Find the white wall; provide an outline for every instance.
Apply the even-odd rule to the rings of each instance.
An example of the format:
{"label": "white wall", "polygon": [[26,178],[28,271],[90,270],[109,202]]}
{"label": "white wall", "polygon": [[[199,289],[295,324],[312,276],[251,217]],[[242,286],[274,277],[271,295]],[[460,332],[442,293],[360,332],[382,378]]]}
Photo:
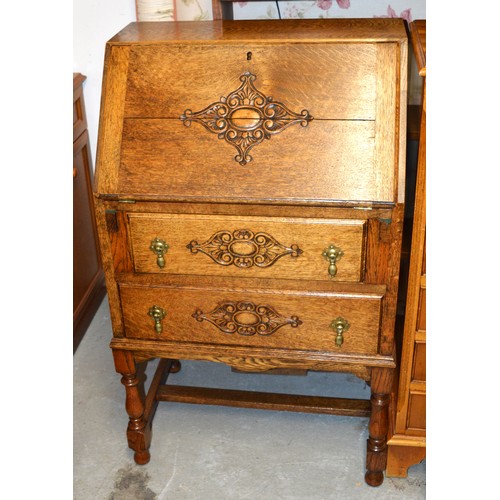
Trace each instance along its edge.
{"label": "white wall", "polygon": [[135,0],[73,0],[73,71],[81,73],[87,77],[84,86],[84,97],[86,108],[93,165],[95,160],[103,67],[105,44],[109,39],[129,23],[136,20],[135,5]]}

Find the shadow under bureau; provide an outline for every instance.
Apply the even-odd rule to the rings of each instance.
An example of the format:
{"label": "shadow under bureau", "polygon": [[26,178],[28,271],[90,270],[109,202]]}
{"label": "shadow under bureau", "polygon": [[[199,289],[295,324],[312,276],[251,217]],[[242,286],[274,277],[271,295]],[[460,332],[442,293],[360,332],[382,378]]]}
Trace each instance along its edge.
{"label": "shadow under bureau", "polygon": [[[109,41],[106,48],[95,184],[96,212],[113,328],[112,348],[117,372],[122,375],[129,418],[127,436],[137,464],[148,462],[152,420],[158,401],[175,401],[370,417],[365,479],[369,485],[381,485],[386,467],[389,398],[396,364],[394,334],[404,200],[407,40],[403,21],[397,19],[238,21],[156,23],[132,23]],[[181,359],[204,360],[224,363],[239,371],[308,370],[351,372],[371,385],[371,401],[173,386],[165,383],[169,372],[179,371]],[[136,364],[154,358],[162,358],[147,395],[141,396]]]}

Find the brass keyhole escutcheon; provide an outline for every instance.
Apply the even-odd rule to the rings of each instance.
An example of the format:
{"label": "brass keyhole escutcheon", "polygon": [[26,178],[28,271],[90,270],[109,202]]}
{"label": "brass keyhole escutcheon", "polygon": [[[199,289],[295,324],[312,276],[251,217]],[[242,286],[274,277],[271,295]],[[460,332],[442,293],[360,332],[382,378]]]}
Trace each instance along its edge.
{"label": "brass keyhole escutcheon", "polygon": [[158,267],[163,268],[165,265],[165,261],[164,254],[168,251],[169,245],[163,240],[157,237],[151,242],[150,249],[157,255],[157,263]]}
{"label": "brass keyhole escutcheon", "polygon": [[342,250],[330,243],[329,247],[324,250],[322,254],[329,262],[328,272],[331,277],[335,277],[337,273],[337,268],[336,263],[344,254]]}
{"label": "brass keyhole escutcheon", "polygon": [[162,321],[166,316],[166,311],[164,310],[160,307],[156,305],[154,305],[148,310],[148,315],[152,317],[153,318],[155,325],[154,323],[155,330],[157,334],[161,334],[163,329],[162,326]]}
{"label": "brass keyhole escutcheon", "polygon": [[336,346],[340,348],[344,341],[344,333],[349,329],[350,325],[347,320],[341,317],[339,317],[332,321],[330,326],[336,333],[336,337],[335,342]]}

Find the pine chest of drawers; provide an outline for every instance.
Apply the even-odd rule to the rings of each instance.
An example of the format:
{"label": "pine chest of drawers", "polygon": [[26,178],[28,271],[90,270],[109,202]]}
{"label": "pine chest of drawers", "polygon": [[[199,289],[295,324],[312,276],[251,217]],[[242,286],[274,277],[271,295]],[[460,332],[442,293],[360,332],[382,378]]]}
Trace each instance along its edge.
{"label": "pine chest of drawers", "polygon": [[[106,50],[95,186],[96,211],[113,328],[111,348],[126,391],[126,408],[130,419],[127,435],[137,463],[148,462],[152,420],[157,401],[164,400],[370,416],[365,480],[373,486],[382,483],[386,460],[387,411],[395,364],[394,332],[404,198],[407,43],[403,21],[397,19],[343,20],[232,21],[161,23],[132,23],[108,42]],[[351,372],[371,384],[371,401],[363,401],[166,386],[165,375],[180,368],[181,359],[217,361],[246,372],[291,369]],[[139,393],[136,363],[161,357],[158,371],[144,400]]]}

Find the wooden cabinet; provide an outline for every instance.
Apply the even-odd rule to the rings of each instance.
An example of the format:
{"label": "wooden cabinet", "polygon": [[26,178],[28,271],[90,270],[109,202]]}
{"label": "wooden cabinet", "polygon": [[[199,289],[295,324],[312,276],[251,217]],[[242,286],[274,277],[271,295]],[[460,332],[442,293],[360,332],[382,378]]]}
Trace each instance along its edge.
{"label": "wooden cabinet", "polygon": [[[389,397],[396,365],[394,335],[404,204],[407,44],[404,22],[398,19],[336,20],[234,21],[191,23],[132,23],[107,42],[97,161],[96,211],[113,327],[112,347],[117,372],[122,374],[130,420],[126,436],[137,463],[147,463],[155,401],[176,401],[363,416],[370,416],[365,480],[371,485],[381,485],[386,465]],[[350,372],[371,384],[372,394],[370,401],[180,387],[165,384],[166,372],[179,369],[182,358],[222,362],[239,371],[314,370]],[[153,358],[163,358],[145,400],[138,389],[136,363]]]}
{"label": "wooden cabinet", "polygon": [[82,87],[85,77],[79,73],[73,75],[74,94],[73,113],[73,136],[74,140],[73,151],[73,285],[73,352],[75,352],[105,294],[104,277],[98,248],[92,189],[93,176]]}
{"label": "wooden cabinet", "polygon": [[391,437],[388,444],[388,459],[387,474],[396,477],[406,477],[408,467],[419,462],[425,457],[426,449],[426,270],[425,262],[426,254],[426,95],[425,79],[426,75],[426,21],[422,20],[411,23],[410,28],[412,44],[415,53],[420,75],[424,78],[420,127],[420,135],[413,224],[403,340],[398,385],[393,398],[394,410],[391,414]]}

